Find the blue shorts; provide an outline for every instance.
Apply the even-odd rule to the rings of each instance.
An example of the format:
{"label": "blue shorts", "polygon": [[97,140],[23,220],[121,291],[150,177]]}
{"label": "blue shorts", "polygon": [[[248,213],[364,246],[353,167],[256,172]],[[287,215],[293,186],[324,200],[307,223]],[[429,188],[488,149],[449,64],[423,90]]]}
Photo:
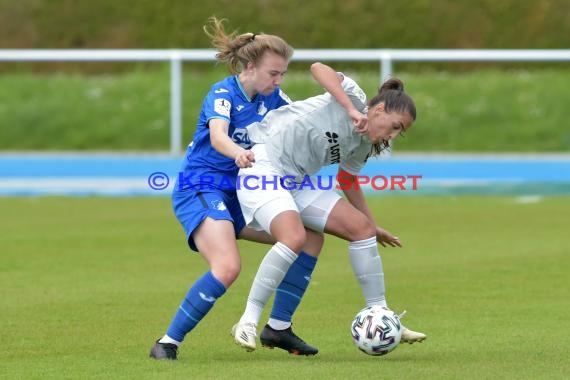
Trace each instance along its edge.
{"label": "blue shorts", "polygon": [[236,192],[230,193],[213,189],[193,191],[174,191],[172,197],[172,204],[175,215],[183,227],[186,235],[188,245],[193,251],[199,252],[193,239],[192,234],[205,219],[209,217],[215,220],[228,220],[233,222],[236,239],[241,230],[245,227],[245,223],[237,196]]}

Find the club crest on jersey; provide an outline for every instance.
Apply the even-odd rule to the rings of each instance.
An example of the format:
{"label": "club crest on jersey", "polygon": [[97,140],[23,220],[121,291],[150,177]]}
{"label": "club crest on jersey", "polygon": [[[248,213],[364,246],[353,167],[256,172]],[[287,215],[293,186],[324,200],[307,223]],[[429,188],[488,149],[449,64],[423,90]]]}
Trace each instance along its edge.
{"label": "club crest on jersey", "polygon": [[261,101],[258,106],[258,110],[257,111],[258,115],[262,115],[261,116],[265,115],[268,111],[266,107],[265,106],[263,101]]}
{"label": "club crest on jersey", "polygon": [[219,211],[224,211],[228,209],[223,201],[215,200],[213,201],[211,201],[213,208]]}
{"label": "club crest on jersey", "polygon": [[214,100],[214,111],[219,114],[223,116],[225,116],[229,118],[230,116],[231,103],[226,99],[220,98]]}

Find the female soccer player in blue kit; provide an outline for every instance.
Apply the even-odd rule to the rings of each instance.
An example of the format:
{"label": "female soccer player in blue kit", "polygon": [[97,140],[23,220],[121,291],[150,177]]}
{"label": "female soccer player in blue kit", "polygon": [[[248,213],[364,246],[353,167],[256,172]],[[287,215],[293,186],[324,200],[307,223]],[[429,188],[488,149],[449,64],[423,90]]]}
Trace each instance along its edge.
{"label": "female soccer player in blue kit", "polygon": [[[289,98],[280,90],[279,85],[287,69],[293,50],[283,39],[275,35],[246,33],[239,35],[225,33],[223,22],[212,17],[210,27],[203,28],[218,51],[216,58],[226,63],[234,74],[213,85],[204,100],[193,141],[187,149],[178,183],[172,195],[173,209],[186,234],[187,242],[191,249],[200,253],[211,268],[192,285],[177,311],[164,336],[156,341],[150,352],[151,357],[157,359],[177,359],[178,349],[184,338],[202,319],[236,279],[240,271],[241,262],[235,237],[271,244],[275,242],[270,235],[246,227],[234,187],[239,168],[250,167],[255,160],[245,126],[259,121],[271,110],[290,103]],[[290,327],[290,318],[303,296],[323,243],[323,234],[307,230],[307,242],[283,285],[295,288],[294,293],[288,289],[278,293],[274,305],[275,316],[289,316],[289,321],[274,320],[277,335],[275,346],[309,355],[317,353],[317,349],[308,345],[293,333]]]}

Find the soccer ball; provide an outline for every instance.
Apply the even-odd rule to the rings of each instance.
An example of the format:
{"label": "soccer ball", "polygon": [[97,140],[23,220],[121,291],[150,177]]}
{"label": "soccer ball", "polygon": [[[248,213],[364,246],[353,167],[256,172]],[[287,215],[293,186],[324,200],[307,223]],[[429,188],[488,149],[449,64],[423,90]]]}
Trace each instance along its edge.
{"label": "soccer ball", "polygon": [[353,321],[351,327],[351,332],[354,343],[361,351],[369,355],[376,355],[374,356],[386,355],[397,347],[401,339],[403,327],[402,327],[399,316],[389,309],[379,306],[369,306],[358,312]]}

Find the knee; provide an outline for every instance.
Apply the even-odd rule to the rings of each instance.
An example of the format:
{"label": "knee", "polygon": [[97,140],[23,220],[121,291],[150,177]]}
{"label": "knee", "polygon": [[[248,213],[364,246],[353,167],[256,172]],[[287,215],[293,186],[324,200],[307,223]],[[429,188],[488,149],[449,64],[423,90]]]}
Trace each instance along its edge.
{"label": "knee", "polygon": [[226,287],[226,289],[230,287],[237,278],[241,270],[241,265],[239,261],[228,262],[223,262],[212,265],[211,270],[212,274]]}
{"label": "knee", "polygon": [[303,251],[310,255],[315,257],[319,255],[321,251],[324,244],[324,234],[310,230],[306,230],[306,239],[305,243],[303,247]]}
{"label": "knee", "polygon": [[376,227],[369,219],[362,215],[362,216],[353,220],[350,225],[350,229],[348,232],[348,236],[350,241],[356,241],[368,239],[376,236]]}
{"label": "knee", "polygon": [[301,251],[303,248],[307,239],[306,232],[304,228],[296,228],[285,236],[278,240],[283,244],[285,244],[288,248],[297,253]]}

